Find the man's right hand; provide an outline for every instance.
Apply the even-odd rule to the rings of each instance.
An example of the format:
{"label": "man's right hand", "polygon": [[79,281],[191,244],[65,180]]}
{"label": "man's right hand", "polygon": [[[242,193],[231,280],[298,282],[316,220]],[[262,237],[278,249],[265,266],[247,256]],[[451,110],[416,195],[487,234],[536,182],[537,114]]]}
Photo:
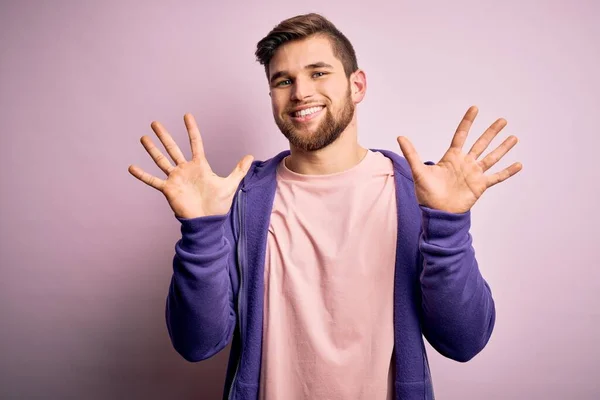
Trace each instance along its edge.
{"label": "man's right hand", "polygon": [[158,167],[168,176],[165,181],[147,173],[135,165],[131,165],[128,170],[136,178],[163,193],[176,216],[183,218],[194,218],[215,215],[224,215],[228,213],[238,186],[247,173],[254,158],[250,154],[242,158],[230,175],[224,178],[217,175],[212,171],[205,156],[201,136],[195,120],[191,114],[185,114],[184,120],[189,136],[192,153],[192,161],[187,161],[171,136],[161,124],[155,121],[150,125],[174,162],[175,166],[165,157],[148,136],[143,136],[140,141]]}

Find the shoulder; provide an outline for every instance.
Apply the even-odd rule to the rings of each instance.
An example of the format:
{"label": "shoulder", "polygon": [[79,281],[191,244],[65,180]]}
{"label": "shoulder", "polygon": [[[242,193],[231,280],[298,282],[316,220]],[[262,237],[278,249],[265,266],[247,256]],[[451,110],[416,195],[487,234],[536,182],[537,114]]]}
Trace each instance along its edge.
{"label": "shoulder", "polygon": [[268,159],[264,160],[254,160],[248,172],[241,183],[242,187],[249,188],[256,185],[274,181],[277,167],[282,160],[291,153],[289,150],[285,150]]}
{"label": "shoulder", "polygon": [[372,151],[381,153],[392,161],[394,169],[394,171],[404,178],[412,182],[413,182],[412,172],[409,165],[407,161],[404,157],[397,153],[393,151],[381,149],[369,149]]}

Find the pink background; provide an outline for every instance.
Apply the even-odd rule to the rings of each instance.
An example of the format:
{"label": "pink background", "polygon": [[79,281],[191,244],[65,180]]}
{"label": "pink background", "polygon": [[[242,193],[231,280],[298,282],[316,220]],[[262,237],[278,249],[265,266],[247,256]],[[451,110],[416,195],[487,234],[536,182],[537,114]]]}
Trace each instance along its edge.
{"label": "pink background", "polygon": [[189,155],[182,115],[191,111],[199,121],[208,157],[217,173],[227,174],[246,152],[265,160],[288,146],[272,120],[266,80],[253,55],[256,42],[283,18],[315,10],[330,18],[352,40],[369,82],[366,100],[359,107],[359,134],[362,145],[399,151],[395,138],[402,133],[410,137],[423,158],[437,160],[449,144],[455,126],[471,103],[481,108],[468,145],[498,116],[509,120],[503,136],[514,133],[522,140],[501,165],[521,160],[525,169],[510,181],[491,189],[472,210],[474,243],[484,276],[490,282],[497,304],[497,326],[488,347],[472,361],[463,365],[443,358],[428,347],[438,399],[599,399],[600,277],[597,149],[600,144],[600,45],[600,3],[592,1],[504,1],[402,2],[394,1],[270,2],[253,3],[240,1],[118,2],[3,1],[0,6],[0,202],[0,398],[89,399],[144,398],[217,399],[221,395],[228,350],[203,363],[188,364],[171,348],[164,321],[164,305],[179,226],[162,195],[132,178],[126,170],[131,162],[159,174],[139,142],[153,119],[164,123]]}

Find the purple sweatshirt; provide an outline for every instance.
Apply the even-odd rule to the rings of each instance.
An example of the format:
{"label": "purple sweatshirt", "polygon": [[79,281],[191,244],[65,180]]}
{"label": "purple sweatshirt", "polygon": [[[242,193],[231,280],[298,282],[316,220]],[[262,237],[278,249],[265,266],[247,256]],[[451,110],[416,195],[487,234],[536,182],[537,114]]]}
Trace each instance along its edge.
{"label": "purple sweatshirt", "polygon": [[[182,238],[176,243],[172,278],[166,305],[166,322],[173,347],[187,360],[193,362],[204,360],[218,353],[233,339],[225,383],[224,398],[240,400],[258,399],[261,359],[264,286],[264,266],[268,228],[276,187],[276,166],[291,152],[287,150],[266,161],[255,161],[239,187],[230,210],[226,215],[184,219],[180,218]],[[470,235],[470,213],[454,214],[419,206],[415,194],[411,171],[405,159],[391,151],[374,149],[394,161],[398,226],[394,291],[394,344],[395,400],[434,400],[432,383],[423,337],[441,354],[456,361],[467,362],[482,350],[490,338],[495,322],[495,308],[490,289],[479,270]]]}

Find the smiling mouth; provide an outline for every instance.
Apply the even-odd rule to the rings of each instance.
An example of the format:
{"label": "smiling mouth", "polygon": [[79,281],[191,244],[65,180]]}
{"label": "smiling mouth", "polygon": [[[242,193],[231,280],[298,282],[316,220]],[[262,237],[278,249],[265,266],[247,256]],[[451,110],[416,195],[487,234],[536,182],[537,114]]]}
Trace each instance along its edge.
{"label": "smiling mouth", "polygon": [[291,119],[298,122],[302,122],[310,120],[316,117],[321,114],[325,107],[323,106],[316,106],[305,109],[298,111],[288,114],[293,118]]}

